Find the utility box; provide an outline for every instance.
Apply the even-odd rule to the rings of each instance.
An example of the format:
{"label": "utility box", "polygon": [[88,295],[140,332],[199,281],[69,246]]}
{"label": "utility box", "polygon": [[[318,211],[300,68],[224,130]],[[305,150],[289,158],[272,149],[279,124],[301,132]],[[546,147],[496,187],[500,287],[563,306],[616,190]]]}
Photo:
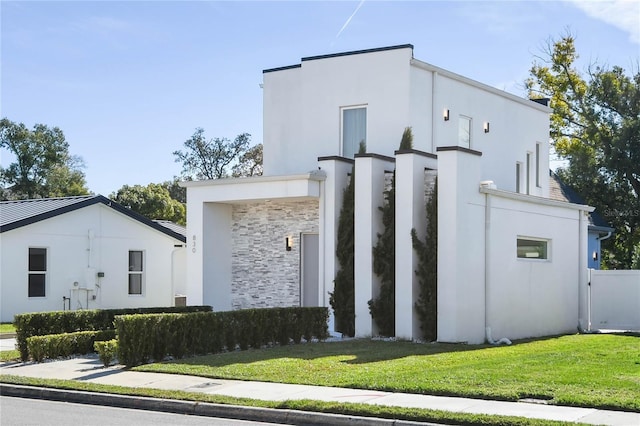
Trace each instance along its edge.
{"label": "utility box", "polygon": [[174,298],[174,306],[178,307],[187,306],[186,301],[186,295],[176,295]]}

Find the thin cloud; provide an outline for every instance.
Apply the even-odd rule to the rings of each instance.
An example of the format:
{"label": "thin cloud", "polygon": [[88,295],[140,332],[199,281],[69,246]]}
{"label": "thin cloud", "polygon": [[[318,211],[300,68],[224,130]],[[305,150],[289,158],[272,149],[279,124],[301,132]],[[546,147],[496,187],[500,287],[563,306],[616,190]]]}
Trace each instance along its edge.
{"label": "thin cloud", "polygon": [[365,0],[361,0],[358,5],[354,11],[349,17],[344,24],[337,34],[336,33],[335,39],[337,39],[348,26],[353,18],[354,17],[365,2]]}
{"label": "thin cloud", "polygon": [[629,38],[632,43],[640,44],[640,2],[631,0],[595,1],[571,0],[572,4],[583,11],[589,16],[607,23],[629,34]]}

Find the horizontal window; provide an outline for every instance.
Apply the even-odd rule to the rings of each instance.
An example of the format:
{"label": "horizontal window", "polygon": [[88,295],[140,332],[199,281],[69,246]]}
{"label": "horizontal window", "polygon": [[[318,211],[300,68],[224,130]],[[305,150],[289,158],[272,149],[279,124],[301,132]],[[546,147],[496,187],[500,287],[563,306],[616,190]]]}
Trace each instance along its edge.
{"label": "horizontal window", "polygon": [[546,240],[529,239],[523,238],[517,238],[517,257],[527,259],[548,259],[548,241]]}

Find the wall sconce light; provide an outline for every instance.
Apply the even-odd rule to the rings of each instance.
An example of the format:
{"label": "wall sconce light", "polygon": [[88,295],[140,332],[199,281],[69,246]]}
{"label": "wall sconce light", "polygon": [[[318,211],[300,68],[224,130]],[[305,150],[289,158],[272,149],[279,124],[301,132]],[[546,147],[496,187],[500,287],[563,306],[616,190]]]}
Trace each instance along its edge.
{"label": "wall sconce light", "polygon": [[597,251],[593,251],[592,256],[593,261],[597,261],[598,259],[598,253]]}
{"label": "wall sconce light", "polygon": [[443,116],[444,121],[449,121],[450,116],[449,113],[449,109],[444,109]]}
{"label": "wall sconce light", "polygon": [[292,238],[290,237],[286,237],[285,240],[286,251],[291,251],[292,247]]}
{"label": "wall sconce light", "polygon": [[484,133],[489,133],[490,129],[490,124],[489,122],[485,122],[484,125],[483,130],[484,128]]}

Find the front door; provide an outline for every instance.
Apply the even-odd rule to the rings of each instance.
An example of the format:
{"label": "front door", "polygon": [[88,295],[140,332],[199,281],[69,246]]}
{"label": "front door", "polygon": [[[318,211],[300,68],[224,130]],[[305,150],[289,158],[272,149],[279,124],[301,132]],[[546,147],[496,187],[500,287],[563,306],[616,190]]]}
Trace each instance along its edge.
{"label": "front door", "polygon": [[301,286],[300,290],[301,294],[301,306],[306,307],[315,307],[319,306],[319,282],[318,278],[319,272],[319,238],[318,234],[309,234],[303,233],[301,236],[302,245],[301,246]]}

